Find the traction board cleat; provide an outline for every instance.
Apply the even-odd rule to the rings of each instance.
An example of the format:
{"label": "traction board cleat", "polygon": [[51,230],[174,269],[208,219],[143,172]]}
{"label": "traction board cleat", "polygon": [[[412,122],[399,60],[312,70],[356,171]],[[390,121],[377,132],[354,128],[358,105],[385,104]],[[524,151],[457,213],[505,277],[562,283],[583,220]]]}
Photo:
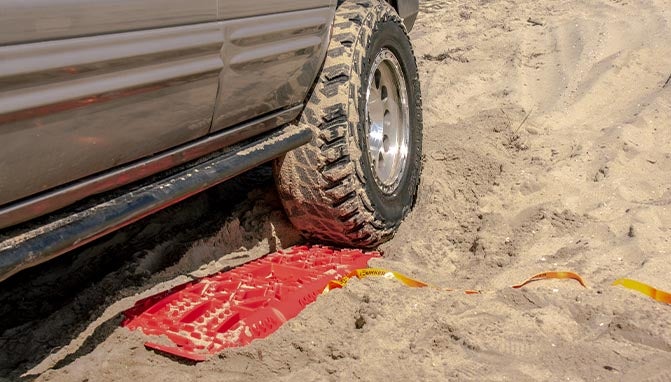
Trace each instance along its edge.
{"label": "traction board cleat", "polygon": [[315,300],[331,280],[338,279],[357,269],[367,267],[368,260],[381,255],[377,252],[364,253],[359,250],[338,250],[321,246],[297,246],[270,254],[262,258],[225,272],[221,272],[176,287],[168,291],[138,301],[134,307],[124,312],[126,317],[122,325],[131,330],[139,330],[150,336],[165,336],[175,345],[164,345],[146,341],[145,347],[196,361],[204,361],[210,355],[215,354],[227,348],[243,346],[255,339],[265,338]]}

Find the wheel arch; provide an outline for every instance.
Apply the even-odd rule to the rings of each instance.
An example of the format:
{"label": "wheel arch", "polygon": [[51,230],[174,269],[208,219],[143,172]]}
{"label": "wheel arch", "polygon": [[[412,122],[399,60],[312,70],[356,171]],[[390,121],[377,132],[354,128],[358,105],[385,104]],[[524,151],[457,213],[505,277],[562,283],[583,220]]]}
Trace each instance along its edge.
{"label": "wheel arch", "polygon": [[408,31],[412,29],[418,13],[419,7],[419,0],[386,0],[397,12],[402,19],[404,24]]}

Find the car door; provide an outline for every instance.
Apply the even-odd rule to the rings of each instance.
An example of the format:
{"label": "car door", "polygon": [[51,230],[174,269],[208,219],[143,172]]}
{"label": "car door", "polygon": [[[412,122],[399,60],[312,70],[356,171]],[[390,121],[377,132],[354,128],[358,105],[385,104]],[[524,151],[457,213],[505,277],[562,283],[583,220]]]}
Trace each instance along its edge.
{"label": "car door", "polygon": [[211,131],[217,131],[274,111],[302,103],[319,70],[324,58],[335,7],[336,0],[268,0],[260,1],[238,0],[219,0],[219,18],[223,20],[224,46],[222,53],[224,67],[221,73],[219,91]]}
{"label": "car door", "polygon": [[223,38],[221,22],[217,20],[217,0],[0,0],[0,207],[67,184],[75,182],[206,135],[210,127],[218,85],[218,75],[223,66],[220,54]]}

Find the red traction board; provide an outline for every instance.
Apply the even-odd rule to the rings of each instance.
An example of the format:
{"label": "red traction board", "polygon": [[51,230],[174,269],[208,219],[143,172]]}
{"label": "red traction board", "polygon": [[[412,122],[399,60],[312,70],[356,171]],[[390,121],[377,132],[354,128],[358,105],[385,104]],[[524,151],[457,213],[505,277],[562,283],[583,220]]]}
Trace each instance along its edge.
{"label": "red traction board", "polygon": [[138,301],[135,306],[124,313],[126,317],[122,325],[132,330],[140,329],[143,333],[153,336],[165,336],[175,345],[163,345],[151,342],[144,343],[146,347],[196,361],[202,361],[226,348],[243,346],[255,339],[264,338],[276,330],[285,322],[294,317],[308,305],[313,302],[331,280],[338,279],[354,270],[367,267],[368,260],[381,255],[377,252],[364,253],[359,250],[340,250],[319,246],[298,246],[274,253],[226,272],[222,272],[181,285],[163,293]]}

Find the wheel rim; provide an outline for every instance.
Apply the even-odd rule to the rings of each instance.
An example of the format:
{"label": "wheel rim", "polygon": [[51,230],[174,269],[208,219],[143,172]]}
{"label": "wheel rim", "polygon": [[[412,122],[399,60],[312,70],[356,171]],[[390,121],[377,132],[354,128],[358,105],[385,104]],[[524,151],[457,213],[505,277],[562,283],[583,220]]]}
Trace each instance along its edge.
{"label": "wheel rim", "polygon": [[371,169],[377,184],[384,193],[389,194],[393,193],[398,187],[406,169],[409,145],[409,115],[408,98],[405,79],[399,63],[395,55],[389,50],[385,48],[378,53],[373,62],[368,80],[368,87],[366,93],[367,140],[368,156]]}

